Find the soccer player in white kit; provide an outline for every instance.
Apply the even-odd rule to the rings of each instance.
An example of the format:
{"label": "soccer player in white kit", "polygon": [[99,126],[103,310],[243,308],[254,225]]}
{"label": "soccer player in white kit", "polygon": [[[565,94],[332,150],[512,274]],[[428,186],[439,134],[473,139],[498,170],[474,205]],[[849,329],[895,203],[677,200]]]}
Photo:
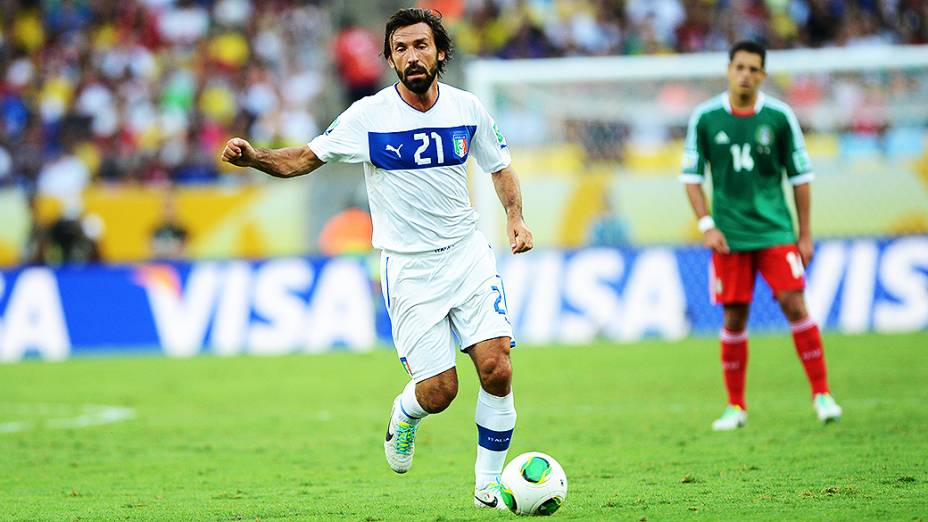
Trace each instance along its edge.
{"label": "soccer player in white kit", "polygon": [[437,81],[452,53],[452,43],[437,13],[422,9],[400,9],[387,21],[383,53],[400,82],[349,106],[322,135],[303,146],[272,150],[256,148],[240,137],[228,140],[221,159],[238,166],[257,168],[273,176],[286,178],[307,174],[328,162],[363,163],[373,224],[373,246],[382,250],[381,271],[383,295],[393,326],[397,354],[412,379],[394,400],[384,445],[387,462],[399,474],[411,468],[416,431],[422,418],[445,410],[456,396],[458,387],[455,360],[458,346],[473,359],[481,383],[476,408],[478,439],[474,504],[478,507],[507,509],[499,495],[499,480],[516,420],[511,383],[510,349],[514,344],[503,285],[490,245],[477,228],[477,213],[469,204],[466,161],[472,155],[481,169],[490,174],[507,216],[507,233],[512,253],[528,252],[533,246],[533,236],[523,220],[521,194],[505,138],[476,96]]}

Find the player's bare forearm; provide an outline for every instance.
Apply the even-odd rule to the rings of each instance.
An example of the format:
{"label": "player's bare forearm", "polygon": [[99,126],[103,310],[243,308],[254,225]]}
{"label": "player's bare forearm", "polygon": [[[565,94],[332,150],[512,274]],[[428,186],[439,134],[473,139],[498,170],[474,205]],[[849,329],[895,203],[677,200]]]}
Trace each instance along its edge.
{"label": "player's bare forearm", "polygon": [[319,160],[307,145],[299,147],[292,147],[280,149],[256,149],[256,157],[253,167],[275,177],[286,178],[299,176],[307,174],[325,164]]}
{"label": "player's bare forearm", "polygon": [[254,168],[275,177],[288,178],[307,174],[318,168],[324,164],[307,145],[277,149],[254,148],[248,141],[241,138],[233,138],[228,141],[221,157],[222,160],[237,166]]}
{"label": "player's bare forearm", "polygon": [[811,183],[805,183],[793,187],[795,201],[799,228],[799,235],[797,243],[797,248],[804,266],[808,266],[814,251],[811,228]]}
{"label": "player's bare forearm", "polygon": [[522,197],[517,175],[510,165],[492,174],[492,178],[496,192],[507,215],[507,233],[512,253],[520,253],[533,249],[533,236],[530,230],[524,222],[522,211]]}
{"label": "player's bare forearm", "polygon": [[699,219],[709,214],[708,213],[705,195],[702,188],[702,185],[693,183],[685,183],[686,194],[697,219]]}
{"label": "player's bare forearm", "polygon": [[795,201],[799,228],[799,236],[811,238],[811,229],[810,225],[811,217],[811,183],[805,183],[793,187]]}
{"label": "player's bare forearm", "polygon": [[518,218],[522,220],[522,201],[520,185],[516,174],[510,165],[497,172],[493,173],[492,178],[496,192],[506,212],[508,219]]}

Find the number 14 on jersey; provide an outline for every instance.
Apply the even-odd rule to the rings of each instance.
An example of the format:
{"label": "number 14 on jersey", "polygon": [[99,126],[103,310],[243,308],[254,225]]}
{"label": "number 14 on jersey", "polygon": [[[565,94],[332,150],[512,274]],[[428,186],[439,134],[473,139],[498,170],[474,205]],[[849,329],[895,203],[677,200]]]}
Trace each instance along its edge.
{"label": "number 14 on jersey", "polygon": [[747,171],[752,171],[754,167],[754,161],[751,152],[751,145],[746,143],[741,145],[736,144],[732,144],[730,149],[732,156],[733,168],[736,172]]}

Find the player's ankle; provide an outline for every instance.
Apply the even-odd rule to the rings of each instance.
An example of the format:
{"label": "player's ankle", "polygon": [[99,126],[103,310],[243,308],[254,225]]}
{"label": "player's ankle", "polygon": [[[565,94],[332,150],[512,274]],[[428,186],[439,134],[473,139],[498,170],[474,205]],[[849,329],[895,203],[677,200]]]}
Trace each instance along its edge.
{"label": "player's ankle", "polygon": [[487,487],[498,483],[499,475],[498,473],[478,473],[476,477],[475,484],[475,490],[481,490]]}

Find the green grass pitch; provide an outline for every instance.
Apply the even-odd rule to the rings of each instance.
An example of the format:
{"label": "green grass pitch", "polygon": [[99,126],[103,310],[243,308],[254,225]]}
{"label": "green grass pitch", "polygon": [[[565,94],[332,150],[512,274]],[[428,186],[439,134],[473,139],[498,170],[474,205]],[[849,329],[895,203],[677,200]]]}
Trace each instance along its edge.
{"label": "green grass pitch", "polygon": [[[31,362],[0,367],[0,459],[0,520],[495,520],[516,518],[511,514],[474,509],[471,500],[476,433],[473,420],[476,383],[470,360],[460,357],[460,395],[447,412],[423,421],[412,471],[400,477],[389,470],[382,455],[382,440],[392,399],[406,380],[392,350],[371,353],[310,356],[171,359],[144,357],[74,360],[57,364]],[[815,420],[803,372],[787,335],[752,339],[748,375],[749,425],[736,433],[712,433],[709,428],[724,404],[716,341],[709,339],[584,347],[524,347],[514,351],[516,406],[520,415],[509,456],[533,449],[550,453],[562,463],[571,481],[568,499],[554,518],[570,520],[924,520],[928,513],[928,333],[905,335],[825,336],[832,388],[846,415],[840,423],[824,427]],[[134,408],[135,419],[84,428],[53,429],[48,422],[90,404]]]}

